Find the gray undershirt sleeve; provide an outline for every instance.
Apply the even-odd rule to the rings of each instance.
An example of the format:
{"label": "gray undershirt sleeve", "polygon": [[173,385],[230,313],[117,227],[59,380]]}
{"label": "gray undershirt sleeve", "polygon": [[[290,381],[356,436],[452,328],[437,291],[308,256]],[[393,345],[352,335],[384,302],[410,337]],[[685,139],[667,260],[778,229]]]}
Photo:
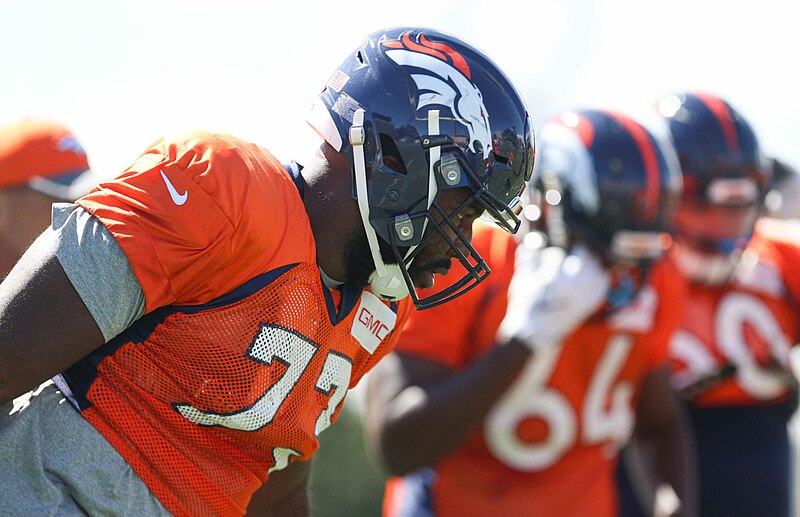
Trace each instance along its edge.
{"label": "gray undershirt sleeve", "polygon": [[56,256],[71,282],[93,317],[107,342],[124,330],[144,314],[145,298],[140,284],[132,271],[129,261],[116,241],[101,222],[80,206],[67,203],[57,203],[53,205],[51,230],[58,243]]}

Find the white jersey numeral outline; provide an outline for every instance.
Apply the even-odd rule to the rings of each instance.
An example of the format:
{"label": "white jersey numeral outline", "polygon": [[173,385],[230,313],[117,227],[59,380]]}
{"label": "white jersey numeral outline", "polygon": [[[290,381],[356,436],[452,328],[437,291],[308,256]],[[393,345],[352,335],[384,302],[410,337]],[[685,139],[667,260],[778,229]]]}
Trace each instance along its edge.
{"label": "white jersey numeral outline", "polygon": [[[749,294],[734,292],[725,295],[719,302],[714,317],[714,338],[719,350],[730,363],[736,365],[736,382],[746,394],[758,400],[767,400],[775,398],[785,393],[788,386],[785,377],[762,368],[758,363],[745,338],[744,329],[749,326],[769,347],[772,357],[783,367],[788,369],[789,356],[792,343],[783,331],[776,317],[762,300]],[[673,336],[670,343],[670,354],[687,365],[688,373],[683,382],[688,383],[694,378],[698,378],[708,375],[722,367],[719,360],[713,356],[701,339],[683,328]]]}
{"label": "white jersey numeral outline", "polygon": [[[256,431],[272,423],[278,411],[289,396],[306,370],[319,348],[314,342],[295,332],[280,326],[262,325],[258,335],[246,353],[249,358],[262,364],[271,365],[276,361],[286,365],[286,371],[251,405],[236,411],[224,414],[200,410],[188,404],[175,404],[175,409],[187,419],[200,426],[218,426],[245,431]],[[332,416],[343,402],[348,389],[353,365],[349,358],[334,351],[329,351],[315,387],[316,391],[330,396],[327,406],[323,408],[315,423],[315,437],[331,425]],[[273,452],[275,463],[270,472],[284,468],[292,455],[301,456],[297,450],[283,448],[276,448]]]}
{"label": "white jersey numeral outline", "polygon": [[[541,471],[558,462],[579,440],[586,446],[608,443],[607,455],[613,456],[628,439],[633,429],[635,416],[631,403],[634,387],[630,381],[616,381],[633,348],[632,336],[618,333],[610,339],[594,371],[583,403],[582,436],[578,436],[576,412],[569,400],[561,392],[547,384],[558,363],[562,347],[543,348],[527,365],[515,383],[493,408],[487,416],[484,427],[486,442],[489,449],[501,462],[519,471]],[[547,424],[548,434],[545,440],[537,443],[526,442],[517,435],[517,427],[524,419],[539,417]]]}

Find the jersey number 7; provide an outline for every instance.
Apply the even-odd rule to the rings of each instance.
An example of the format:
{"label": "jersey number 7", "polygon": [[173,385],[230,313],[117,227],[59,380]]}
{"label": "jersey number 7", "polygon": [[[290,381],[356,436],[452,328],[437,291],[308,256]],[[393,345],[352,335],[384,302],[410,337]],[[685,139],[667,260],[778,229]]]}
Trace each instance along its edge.
{"label": "jersey number 7", "polygon": [[[204,426],[218,426],[245,431],[256,431],[272,423],[278,411],[295,388],[319,349],[318,345],[304,336],[280,326],[263,324],[256,338],[247,351],[247,357],[261,364],[272,365],[275,360],[287,366],[283,375],[273,384],[252,404],[232,412],[218,413],[198,409],[188,404],[176,404],[175,408],[182,416],[196,424]],[[327,406],[320,412],[315,425],[315,435],[318,435],[331,424],[332,416],[343,401],[348,389],[352,368],[350,358],[330,350],[315,385],[317,391],[330,396]],[[298,453],[289,449],[275,449],[275,470],[284,467],[288,462],[288,456]]]}

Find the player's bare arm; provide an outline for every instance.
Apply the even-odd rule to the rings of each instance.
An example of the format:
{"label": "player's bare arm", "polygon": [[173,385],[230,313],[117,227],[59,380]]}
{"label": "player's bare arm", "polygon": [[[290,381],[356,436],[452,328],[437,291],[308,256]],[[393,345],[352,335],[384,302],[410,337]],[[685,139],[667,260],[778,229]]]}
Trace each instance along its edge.
{"label": "player's bare arm", "polygon": [[455,372],[440,363],[400,354],[391,354],[376,368],[369,382],[367,431],[391,473],[403,475],[423,466],[429,466],[461,445],[467,437],[482,421],[495,402],[505,391],[525,364],[531,352],[518,342],[495,348],[479,361],[463,371]]}
{"label": "player's bare arm", "polygon": [[31,246],[0,286],[0,403],[4,403],[33,388],[73,364],[82,357],[103,344],[104,340],[100,330],[78,294],[73,287],[55,255],[55,247],[51,240],[41,239]]}
{"label": "player's bare arm", "polygon": [[[697,476],[694,452],[694,444],[685,411],[677,401],[669,382],[670,374],[669,367],[665,366],[648,374],[644,382],[637,412],[637,421],[634,433],[634,441],[642,455],[643,465],[650,471],[648,477],[654,480],[658,485],[671,487],[678,498],[679,506],[670,515],[686,517],[697,515]],[[664,504],[663,500],[656,499],[656,504]]]}
{"label": "player's bare arm", "polygon": [[[406,474],[422,466],[430,466],[460,446],[473,430],[477,428],[498,400],[507,390],[532,355],[536,355],[542,348],[554,346],[595,310],[605,297],[608,277],[597,261],[587,256],[575,256],[580,265],[570,275],[564,274],[565,254],[548,254],[547,260],[541,262],[526,246],[520,246],[516,253],[507,309],[498,333],[498,345],[463,370],[454,371],[440,363],[398,353],[381,365],[370,383],[370,431],[391,473]],[[475,338],[467,332],[459,338],[467,343]],[[590,287],[577,289],[586,282]],[[536,284],[541,289],[531,289]]]}
{"label": "player's bare arm", "polygon": [[253,494],[247,508],[247,514],[263,517],[305,517],[309,515],[308,484],[312,461],[302,462],[297,461],[292,463],[286,468],[271,474],[268,481]]}

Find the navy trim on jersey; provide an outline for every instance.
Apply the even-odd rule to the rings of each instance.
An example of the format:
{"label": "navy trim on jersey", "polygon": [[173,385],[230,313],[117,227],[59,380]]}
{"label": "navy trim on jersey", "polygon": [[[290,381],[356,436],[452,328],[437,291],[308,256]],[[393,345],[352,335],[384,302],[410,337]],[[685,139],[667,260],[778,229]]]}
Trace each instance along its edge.
{"label": "navy trim on jersey", "polygon": [[253,278],[231,292],[202,305],[182,306],[173,306],[157,309],[158,310],[170,309],[170,314],[177,312],[192,314],[208,309],[222,307],[240,301],[262,289],[273,282],[285,273],[297,266],[298,263],[282,266]]}
{"label": "navy trim on jersey", "polygon": [[304,197],[304,184],[303,179],[301,175],[301,170],[304,167],[293,160],[288,164],[282,165],[291,177],[300,195],[301,199]]}
{"label": "navy trim on jersey", "polygon": [[289,264],[255,277],[234,290],[205,304],[190,306],[167,306],[156,309],[137,320],[131,326],[99,348],[86,356],[74,365],[62,372],[62,376],[70,388],[81,411],[88,409],[91,405],[86,398],[89,389],[97,377],[97,368],[101,362],[118,351],[123,346],[129,343],[142,343],[170,316],[177,313],[192,314],[206,310],[226,306],[242,300],[262,289],[299,264]]}
{"label": "navy trim on jersey", "polygon": [[323,282],[323,293],[329,318],[332,324],[335,325],[348,316],[360,299],[362,294],[363,288],[354,286],[350,284],[343,284],[339,290],[341,293],[341,297],[339,310],[337,311],[330,289],[326,288]]}

